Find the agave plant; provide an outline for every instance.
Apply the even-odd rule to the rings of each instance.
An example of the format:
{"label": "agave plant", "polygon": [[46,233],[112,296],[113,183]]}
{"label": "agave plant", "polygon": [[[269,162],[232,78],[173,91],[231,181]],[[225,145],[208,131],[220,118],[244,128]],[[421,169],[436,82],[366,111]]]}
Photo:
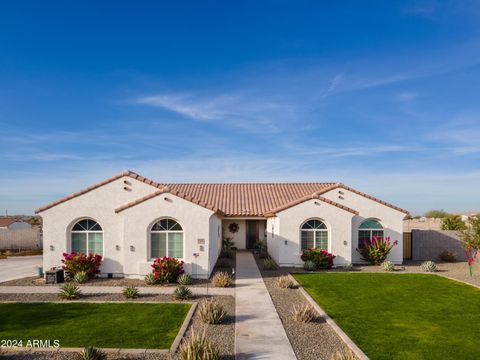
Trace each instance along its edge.
{"label": "agave plant", "polygon": [[426,261],[422,263],[422,267],[423,271],[428,272],[435,272],[436,270],[436,266],[435,262],[431,261]]}
{"label": "agave plant", "polygon": [[84,283],[88,281],[89,277],[86,271],[80,271],[74,275],[73,280],[74,282],[79,283],[79,284]]}
{"label": "agave plant", "polygon": [[106,360],[107,358],[106,354],[102,351],[91,346],[84,348],[82,352],[77,355],[76,360]]}
{"label": "agave plant", "polygon": [[177,282],[181,285],[187,285],[191,284],[192,280],[191,276],[189,274],[183,273],[185,274],[181,274],[177,279]]}
{"label": "agave plant", "polygon": [[131,299],[136,298],[139,296],[139,292],[138,288],[132,285],[131,285],[123,288],[122,293],[126,299]]}
{"label": "agave plant", "polygon": [[382,263],[382,267],[385,271],[390,272],[394,271],[395,266],[394,266],[393,262],[389,261],[385,261]]}
{"label": "agave plant", "polygon": [[192,291],[188,288],[186,286],[180,285],[175,288],[173,295],[175,299],[180,300],[185,300],[192,297]]}
{"label": "agave plant", "polygon": [[63,285],[59,290],[58,296],[62,299],[67,300],[73,300],[78,299],[81,295],[82,294],[76,283],[71,282]]}

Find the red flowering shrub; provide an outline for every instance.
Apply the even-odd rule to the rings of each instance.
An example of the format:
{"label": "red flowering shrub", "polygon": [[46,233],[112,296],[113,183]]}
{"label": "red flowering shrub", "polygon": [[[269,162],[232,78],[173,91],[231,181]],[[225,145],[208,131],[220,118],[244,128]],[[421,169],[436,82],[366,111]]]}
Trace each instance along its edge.
{"label": "red flowering shrub", "polygon": [[336,256],[328,252],[328,251],[316,248],[305,250],[302,253],[301,258],[304,262],[308,261],[312,261],[315,265],[317,269],[330,269],[333,265],[333,261]]}
{"label": "red flowering shrub", "polygon": [[184,273],[183,265],[184,263],[183,261],[179,261],[178,259],[164,256],[166,257],[160,258],[156,258],[151,266],[153,270],[152,269],[152,273],[156,283],[168,283],[177,281],[178,276]]}
{"label": "red flowering shrub", "polygon": [[383,237],[376,236],[371,239],[363,241],[363,245],[360,249],[356,249],[361,255],[362,259],[369,262],[371,264],[378,265],[384,262],[387,257],[393,246],[398,244],[398,240],[391,243],[390,237],[383,238]]}
{"label": "red flowering shrub", "polygon": [[91,254],[87,255],[83,253],[71,252],[73,253],[63,253],[64,260],[62,260],[63,266],[67,279],[73,279],[76,274],[83,271],[87,274],[89,278],[92,278],[101,271],[99,270],[102,260],[102,256],[98,255]]}

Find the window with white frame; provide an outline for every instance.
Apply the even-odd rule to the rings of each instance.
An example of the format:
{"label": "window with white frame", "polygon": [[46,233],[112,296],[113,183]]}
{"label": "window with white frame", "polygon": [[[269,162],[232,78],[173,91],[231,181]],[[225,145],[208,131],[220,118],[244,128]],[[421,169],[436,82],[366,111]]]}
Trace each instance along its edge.
{"label": "window with white frame", "polygon": [[103,255],[103,230],[101,226],[94,220],[90,219],[84,219],[79,221],[72,227],[71,234],[71,248],[73,252],[79,252],[87,254],[92,254]]}
{"label": "window with white frame", "polygon": [[367,219],[359,226],[358,239],[358,246],[359,248],[364,246],[365,241],[369,241],[375,237],[383,238],[384,234],[383,227],[379,221],[374,219]]}
{"label": "window with white frame", "polygon": [[304,223],[301,228],[301,250],[304,250],[312,248],[318,248],[324,250],[328,250],[328,231],[327,227],[324,222],[319,219],[313,219]]}
{"label": "window with white frame", "polygon": [[164,256],[176,258],[183,258],[183,230],[181,226],[176,220],[165,218],[156,222],[152,227],[150,231],[150,258],[164,257]]}

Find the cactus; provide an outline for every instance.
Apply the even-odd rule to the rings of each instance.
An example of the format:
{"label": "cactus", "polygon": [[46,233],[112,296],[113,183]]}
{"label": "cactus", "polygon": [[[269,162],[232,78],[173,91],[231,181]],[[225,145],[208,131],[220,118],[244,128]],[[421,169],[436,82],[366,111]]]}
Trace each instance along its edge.
{"label": "cactus", "polygon": [[426,261],[422,263],[422,267],[423,271],[428,272],[435,272],[436,270],[436,264],[432,261]]}

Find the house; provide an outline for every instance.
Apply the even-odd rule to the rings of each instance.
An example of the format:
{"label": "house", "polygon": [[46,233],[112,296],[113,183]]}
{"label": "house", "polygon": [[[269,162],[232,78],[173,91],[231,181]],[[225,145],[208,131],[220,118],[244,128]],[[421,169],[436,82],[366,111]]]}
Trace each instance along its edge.
{"label": "house", "polygon": [[151,271],[150,265],[155,257],[169,256],[181,259],[185,262],[185,270],[195,277],[204,278],[211,274],[221,249],[222,237],[232,237],[237,249],[252,249],[256,240],[266,240],[271,257],[281,266],[302,266],[301,253],[303,249],[315,247],[323,248],[336,255],[335,265],[362,262],[356,249],[359,243],[374,236],[389,236],[398,242],[389,255],[389,260],[402,264],[402,223],[407,211],[365,194],[339,183],[294,183],[160,184],[130,171],[125,172],[49,204],[35,211],[43,217],[44,250],[44,269],[61,265],[62,253],[72,251],[93,252],[103,255],[102,274],[110,276],[140,277]]}
{"label": "house", "polygon": [[19,217],[6,216],[4,217],[0,217],[0,229],[4,229],[3,230],[7,229],[11,230],[16,229],[27,229],[32,228],[30,224],[24,221]]}

